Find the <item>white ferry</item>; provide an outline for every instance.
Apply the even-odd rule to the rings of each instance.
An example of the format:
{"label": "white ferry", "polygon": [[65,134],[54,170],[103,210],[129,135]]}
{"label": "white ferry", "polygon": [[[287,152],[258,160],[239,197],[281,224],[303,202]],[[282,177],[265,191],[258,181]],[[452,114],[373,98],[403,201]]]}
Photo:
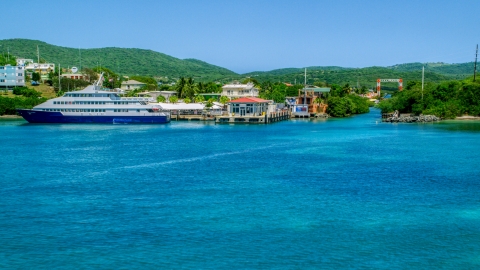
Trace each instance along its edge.
{"label": "white ferry", "polygon": [[170,122],[170,113],[165,111],[157,104],[152,104],[154,100],[152,98],[136,97],[121,97],[116,93],[100,90],[103,74],[98,81],[82,90],[65,93],[62,97],[54,98],[31,109],[17,109],[18,113],[26,120],[31,123],[137,123],[152,123],[157,124]]}

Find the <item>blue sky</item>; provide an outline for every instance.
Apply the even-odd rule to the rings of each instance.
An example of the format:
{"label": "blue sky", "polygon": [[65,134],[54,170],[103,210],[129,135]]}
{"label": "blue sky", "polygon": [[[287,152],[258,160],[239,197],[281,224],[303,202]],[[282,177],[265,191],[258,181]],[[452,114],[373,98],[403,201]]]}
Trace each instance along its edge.
{"label": "blue sky", "polygon": [[[123,47],[149,49],[179,58],[194,58],[241,73],[292,67],[323,66],[361,67],[374,66],[385,66],[413,62],[435,62],[458,63],[474,61],[475,47],[480,40],[480,0],[407,0],[397,1],[321,0],[273,1],[262,0],[222,1],[182,0],[170,1],[140,0],[132,1],[96,0],[69,1],[51,0],[49,1],[8,1],[4,3],[2,14],[10,16],[10,27],[1,27],[0,39],[21,38],[41,40],[54,45],[77,48]],[[8,25],[4,19],[2,26]]]}

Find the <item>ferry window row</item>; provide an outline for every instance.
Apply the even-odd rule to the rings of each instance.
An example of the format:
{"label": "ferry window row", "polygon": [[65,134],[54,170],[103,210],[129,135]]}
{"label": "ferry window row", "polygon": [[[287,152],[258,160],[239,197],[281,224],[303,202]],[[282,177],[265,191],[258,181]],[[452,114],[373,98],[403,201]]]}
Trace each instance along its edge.
{"label": "ferry window row", "polygon": [[111,94],[65,94],[64,97],[110,97]]}
{"label": "ferry window row", "polygon": [[126,109],[114,109],[114,112],[127,112],[130,110]]}
{"label": "ferry window row", "polygon": [[44,111],[59,112],[106,112],[106,110],[104,109],[43,109]]}
{"label": "ferry window row", "polygon": [[74,101],[76,102],[68,101],[53,101],[53,104],[62,105],[66,104],[81,105],[105,105],[106,103],[107,102],[97,101]]}

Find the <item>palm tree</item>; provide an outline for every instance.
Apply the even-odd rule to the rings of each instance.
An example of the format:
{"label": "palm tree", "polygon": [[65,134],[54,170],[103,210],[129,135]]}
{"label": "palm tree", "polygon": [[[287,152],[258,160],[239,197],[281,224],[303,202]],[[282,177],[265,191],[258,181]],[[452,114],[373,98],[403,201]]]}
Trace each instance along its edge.
{"label": "palm tree", "polygon": [[347,82],[347,85],[346,83],[342,89],[343,94],[346,95],[350,94],[351,92],[351,88],[349,84]]}
{"label": "palm tree", "polygon": [[176,103],[178,101],[178,97],[174,95],[173,95],[169,97],[169,101],[172,103]]}
{"label": "palm tree", "polygon": [[202,95],[197,95],[195,98],[195,102],[198,103],[204,102],[205,100],[204,96]]}
{"label": "palm tree", "polygon": [[182,97],[183,95],[184,85],[185,87],[186,81],[184,77],[181,77],[177,82],[175,86],[175,89],[177,92],[178,97]]}
{"label": "palm tree", "polygon": [[224,105],[230,101],[230,99],[226,96],[221,96],[219,100],[221,104],[222,103]]}
{"label": "palm tree", "polygon": [[157,97],[157,102],[162,103],[164,103],[166,100],[167,99],[163,96],[161,95]]}
{"label": "palm tree", "polygon": [[314,103],[320,104],[324,101],[319,97],[317,97],[316,99],[315,97]]}
{"label": "palm tree", "polygon": [[191,84],[190,83],[186,83],[183,88],[182,96],[180,97],[186,97],[191,98],[189,97],[194,97],[194,90]]}

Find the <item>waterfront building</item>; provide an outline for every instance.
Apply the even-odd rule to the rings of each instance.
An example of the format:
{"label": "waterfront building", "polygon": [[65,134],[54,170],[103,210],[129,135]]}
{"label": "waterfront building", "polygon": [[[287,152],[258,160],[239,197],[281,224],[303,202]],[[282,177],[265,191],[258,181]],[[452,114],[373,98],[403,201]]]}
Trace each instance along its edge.
{"label": "waterfront building", "polygon": [[124,90],[129,91],[138,89],[142,87],[146,86],[146,84],[142,82],[139,82],[135,80],[128,80],[121,83],[121,89]]}
{"label": "waterfront building", "polygon": [[25,86],[25,70],[23,66],[12,66],[9,65],[5,66],[0,66],[0,88],[5,89],[10,89],[19,86]]}
{"label": "waterfront building", "polygon": [[296,116],[303,117],[308,117],[312,114],[321,113],[325,113],[326,111],[327,105],[321,102],[317,102],[318,100],[324,98],[324,94],[329,93],[332,88],[322,87],[307,87],[298,90],[298,96],[296,97],[295,104],[291,104],[293,99],[289,98],[288,100],[288,104],[291,105],[291,111],[293,116],[298,117]]}
{"label": "waterfront building", "polygon": [[269,108],[268,104],[272,102],[270,101],[259,98],[253,97],[244,97],[232,100],[228,103],[228,111],[231,115],[248,116],[258,116],[266,114]]}
{"label": "waterfront building", "polygon": [[277,104],[272,101],[254,97],[244,97],[229,101],[228,105],[228,115],[223,114],[215,118],[216,123],[240,123],[265,124],[290,119],[290,112],[281,108],[280,104]]}
{"label": "waterfront building", "polygon": [[259,95],[259,89],[255,88],[254,84],[250,82],[246,84],[242,84],[238,82],[232,82],[234,83],[224,85],[222,88],[222,96],[226,96],[230,98],[231,99],[235,99],[243,97],[258,97]]}
{"label": "waterfront building", "polygon": [[159,105],[163,111],[166,111],[171,113],[171,115],[202,115],[205,107],[205,105],[200,103],[187,103],[189,104],[183,103],[159,103]]}

